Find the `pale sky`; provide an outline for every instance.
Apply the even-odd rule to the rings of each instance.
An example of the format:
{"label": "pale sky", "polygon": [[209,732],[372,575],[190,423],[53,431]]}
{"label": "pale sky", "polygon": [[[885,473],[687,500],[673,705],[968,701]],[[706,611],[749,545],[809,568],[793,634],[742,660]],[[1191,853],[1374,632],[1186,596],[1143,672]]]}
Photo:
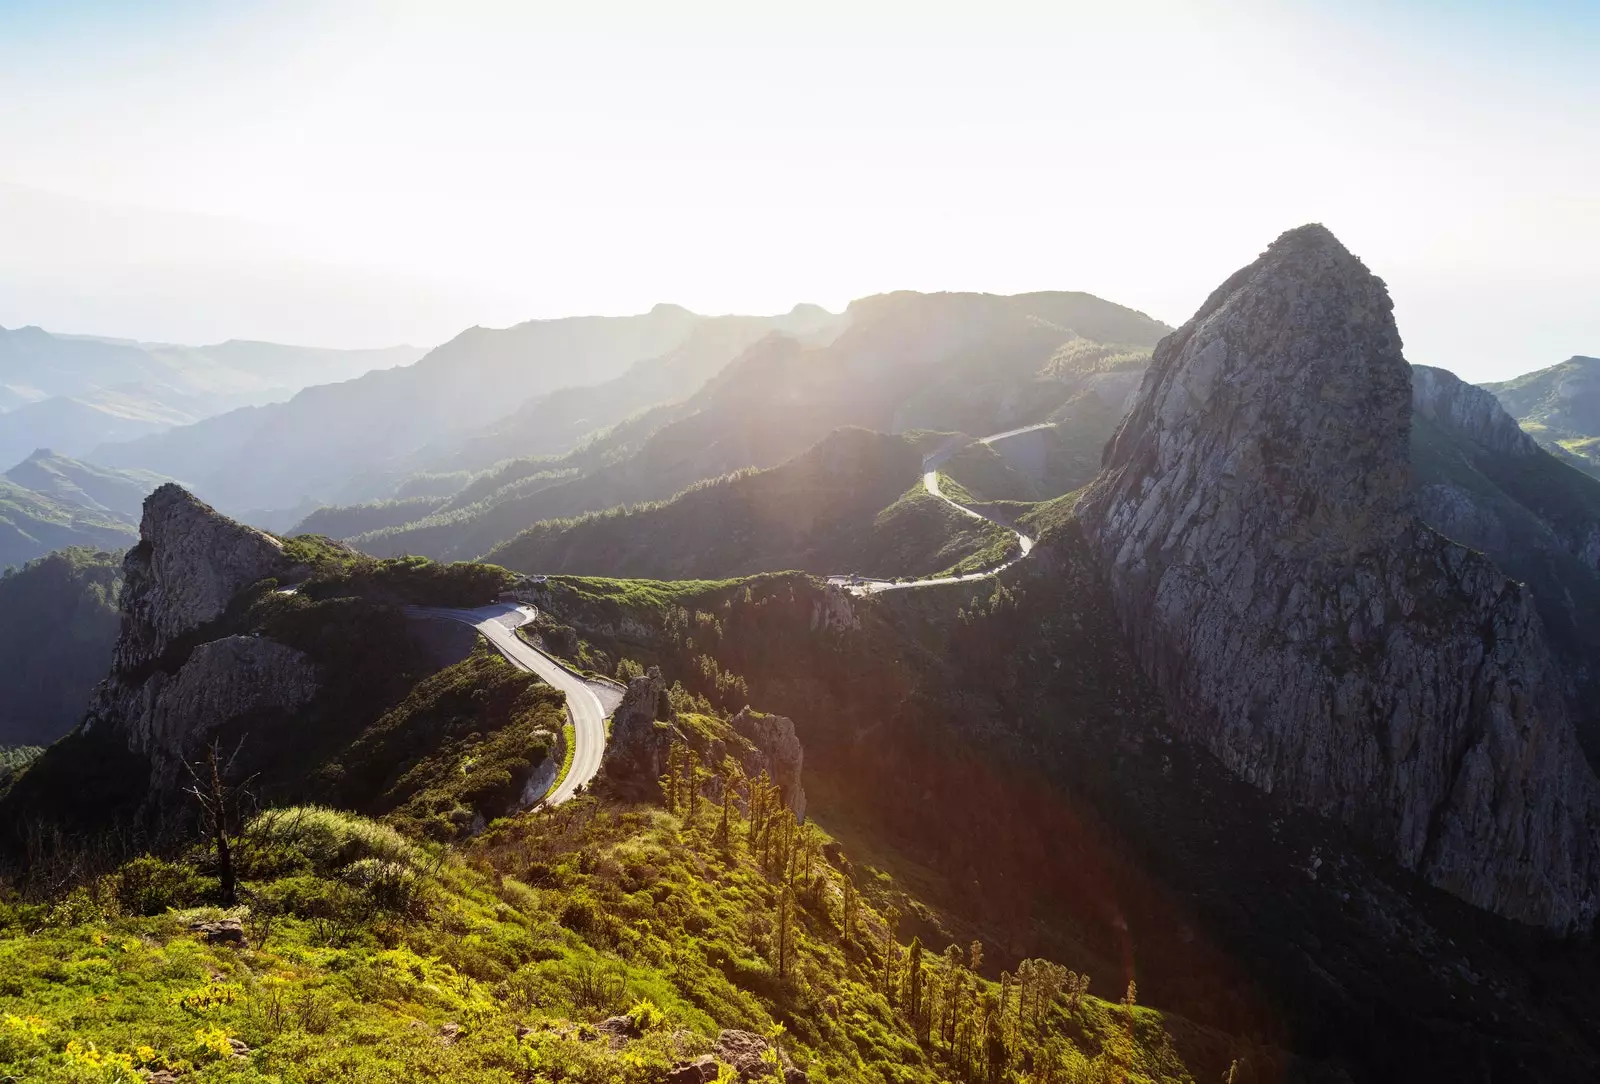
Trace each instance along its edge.
{"label": "pale sky", "polygon": [[1390,284],[1409,358],[1485,380],[1600,351],[1600,63],[1600,3],[1298,3],[1138,0],[1011,2],[587,3],[164,3],[0,2],[0,324],[193,343],[241,337],[345,346],[440,342],[466,327],[582,313],[630,313],[667,300],[704,312],[771,312],[896,289],[1086,290],[1176,324],[1283,229],[1322,220]]}

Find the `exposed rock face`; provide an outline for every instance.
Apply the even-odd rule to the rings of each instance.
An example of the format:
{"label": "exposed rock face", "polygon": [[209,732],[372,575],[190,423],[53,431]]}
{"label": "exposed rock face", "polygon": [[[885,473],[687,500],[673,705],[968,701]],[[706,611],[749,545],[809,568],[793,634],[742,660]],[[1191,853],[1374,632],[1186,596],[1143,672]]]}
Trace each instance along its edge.
{"label": "exposed rock face", "polygon": [[605,750],[602,771],[603,781],[619,795],[634,800],[658,801],[661,796],[660,778],[665,774],[669,749],[674,741],[683,741],[683,735],[670,723],[672,709],[667,697],[667,687],[658,667],[651,667],[645,675],[631,679],[620,704],[612,716],[611,733]]}
{"label": "exposed rock face", "polygon": [[124,563],[126,581],[123,596],[124,624],[113,665],[124,668],[160,657],[176,639],[221,616],[237,591],[271,574],[283,563],[281,543],[265,534],[224,517],[179,486],[171,483],[159,487],[145,500],[138,545],[131,549]]}
{"label": "exposed rock face", "polygon": [[226,720],[263,709],[293,710],[305,705],[316,691],[316,670],[304,653],[270,640],[247,636],[231,636],[199,645],[172,677],[159,670],[141,687],[134,714],[122,721],[133,747],[148,752],[178,753],[193,746],[192,736]]}
{"label": "exposed rock face", "polygon": [[[1507,482],[1507,495],[1515,507],[1498,507],[1467,486],[1448,479],[1418,479],[1419,514],[1429,524],[1452,538],[1484,552],[1503,565],[1515,550],[1538,549],[1567,552],[1591,570],[1600,571],[1600,517],[1585,515],[1582,491],[1600,488],[1591,480],[1578,474],[1561,478],[1571,495],[1520,491]],[[1448,371],[1425,366],[1413,366],[1413,402],[1416,415],[1437,426],[1441,431],[1470,445],[1474,468],[1482,468],[1496,481],[1510,477],[1508,465],[1552,457],[1518,424],[1492,392],[1467,383]],[[1499,463],[1485,463],[1483,455],[1502,457]],[[1549,467],[1559,476],[1567,473],[1551,463]],[[1547,514],[1545,504],[1561,514]],[[1518,522],[1507,523],[1508,515]]]}
{"label": "exposed rock face", "polygon": [[180,759],[191,755],[204,737],[217,727],[251,713],[293,711],[307,703],[318,688],[315,666],[302,652],[266,638],[221,634],[207,641],[206,627],[223,615],[237,592],[283,568],[282,545],[271,537],[227,519],[179,487],[168,484],[145,499],[140,543],[126,556],[122,627],[108,678],[96,689],[86,725],[112,727],[125,736],[130,748],[149,754],[157,786],[173,781]]}
{"label": "exposed rock face", "polygon": [[731,721],[732,729],[754,746],[754,751],[742,758],[742,768],[747,776],[755,777],[765,770],[780,789],[783,803],[802,821],[806,811],[806,798],[802,784],[803,748],[796,734],[794,723],[786,717],[752,711],[747,705]]}
{"label": "exposed rock face", "polygon": [[[1577,744],[1531,598],[1484,557],[1437,535],[1416,518],[1407,483],[1412,386],[1384,286],[1324,228],[1292,230],[1215,292],[1193,319],[1158,346],[1133,410],[1107,448],[1103,473],[1078,507],[1085,528],[1107,562],[1118,614],[1143,666],[1169,702],[1178,725],[1249,782],[1356,827],[1432,882],[1479,906],[1522,921],[1565,929],[1593,920],[1600,869],[1600,796]],[[1464,402],[1460,418],[1483,420]],[[1442,397],[1434,409],[1458,410]]]}
{"label": "exposed rock face", "polygon": [[1411,367],[1413,407],[1417,414],[1459,434],[1488,450],[1521,458],[1537,455],[1540,450],[1536,442],[1520,426],[1491,392],[1467,383],[1448,371],[1424,365],[1415,365]]}
{"label": "exposed rock face", "polygon": [[1463,436],[1486,449],[1517,457],[1539,456],[1539,445],[1506,410],[1495,395],[1463,380],[1454,373],[1428,365],[1412,365],[1411,370],[1411,405],[1418,414]]}

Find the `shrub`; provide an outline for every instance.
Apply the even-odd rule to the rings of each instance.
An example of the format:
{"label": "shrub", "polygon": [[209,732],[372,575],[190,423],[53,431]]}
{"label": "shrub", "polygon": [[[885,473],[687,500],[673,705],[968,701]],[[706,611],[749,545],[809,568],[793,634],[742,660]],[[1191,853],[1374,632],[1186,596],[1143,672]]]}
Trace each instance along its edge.
{"label": "shrub", "polygon": [[419,870],[426,865],[426,854],[394,829],[357,815],[317,806],[304,806],[265,812],[255,818],[246,830],[257,846],[284,849],[302,854],[319,873],[335,872],[363,859],[375,859]]}
{"label": "shrub", "polygon": [[124,913],[148,916],[160,914],[170,909],[191,906],[200,901],[207,883],[190,867],[146,855],[128,862],[119,869],[116,876],[116,894],[119,905]]}

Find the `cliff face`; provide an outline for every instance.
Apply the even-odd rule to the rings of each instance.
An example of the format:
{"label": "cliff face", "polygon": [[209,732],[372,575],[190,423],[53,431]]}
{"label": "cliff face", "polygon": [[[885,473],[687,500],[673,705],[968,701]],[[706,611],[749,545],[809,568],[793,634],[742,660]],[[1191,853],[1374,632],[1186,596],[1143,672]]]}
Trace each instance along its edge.
{"label": "cliff face", "polygon": [[125,736],[130,748],[150,754],[158,782],[170,779],[180,758],[191,755],[207,733],[249,712],[296,709],[309,701],[317,686],[315,667],[302,652],[263,638],[208,632],[238,592],[284,567],[281,545],[276,539],[226,518],[178,486],[169,484],[156,490],[145,500],[138,544],[125,557],[122,625],[109,676],[97,689],[88,714],[89,727],[109,726]]}
{"label": "cliff face", "polygon": [[[1418,520],[1407,482],[1412,386],[1385,287],[1323,227],[1292,230],[1215,292],[1194,318],[1158,346],[1133,409],[1107,447],[1103,473],[1079,506],[1082,523],[1107,564],[1118,615],[1143,667],[1165,696],[1179,725],[1248,782],[1355,827],[1434,883],[1479,906],[1525,922],[1566,929],[1593,920],[1600,869],[1600,795],[1580,751],[1532,599],[1484,557],[1442,537]],[[1446,413],[1477,425],[1480,413],[1439,401]]]}
{"label": "cliff face", "polygon": [[1521,427],[1491,392],[1463,381],[1453,373],[1429,366],[1415,365],[1412,369],[1413,406],[1416,413],[1470,440],[1484,449],[1519,458],[1527,458],[1538,454],[1539,446]]}

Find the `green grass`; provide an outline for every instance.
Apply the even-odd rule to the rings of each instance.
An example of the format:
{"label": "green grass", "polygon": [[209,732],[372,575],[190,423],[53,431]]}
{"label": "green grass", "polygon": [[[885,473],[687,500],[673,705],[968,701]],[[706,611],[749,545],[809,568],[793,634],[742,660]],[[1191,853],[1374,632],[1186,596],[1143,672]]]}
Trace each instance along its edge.
{"label": "green grass", "polygon": [[[0,1073],[40,1082],[135,1081],[139,1070],[169,1069],[192,1081],[317,1081],[626,1082],[661,1079],[670,1065],[710,1050],[719,1028],[737,1028],[768,1036],[783,1026],[782,1050],[818,1083],[892,1079],[910,1084],[986,1079],[981,1007],[999,998],[997,974],[946,960],[942,943],[926,945],[924,983],[963,982],[958,1043],[927,1035],[925,1014],[908,1011],[904,942],[887,988],[882,969],[889,899],[907,901],[889,876],[821,857],[828,837],[814,828],[780,870],[773,845],[752,847],[748,823],[734,806],[728,845],[717,841],[717,806],[705,799],[695,819],[654,808],[605,806],[585,797],[555,811],[503,821],[460,849],[419,844],[376,822],[325,808],[295,808],[264,814],[247,835],[243,905],[230,913],[209,905],[211,859],[198,848],[171,864],[145,858],[53,902],[0,904]],[[995,1031],[1010,1061],[1054,1062],[1060,1079],[1196,1080],[1180,1051],[1195,1045],[1192,1025],[1096,998],[1058,997],[1024,1024],[1013,993]],[[231,916],[242,920],[248,940],[243,948],[207,944],[190,925]],[[619,1012],[652,1027],[618,1045],[603,1040],[592,1025]],[[861,899],[846,934],[842,894],[849,878]],[[779,973],[779,897],[793,894]]]}
{"label": "green grass", "polygon": [[569,721],[563,727],[563,759],[555,777],[551,782],[550,791],[554,790],[562,784],[570,773],[575,755],[576,737],[575,726]]}

